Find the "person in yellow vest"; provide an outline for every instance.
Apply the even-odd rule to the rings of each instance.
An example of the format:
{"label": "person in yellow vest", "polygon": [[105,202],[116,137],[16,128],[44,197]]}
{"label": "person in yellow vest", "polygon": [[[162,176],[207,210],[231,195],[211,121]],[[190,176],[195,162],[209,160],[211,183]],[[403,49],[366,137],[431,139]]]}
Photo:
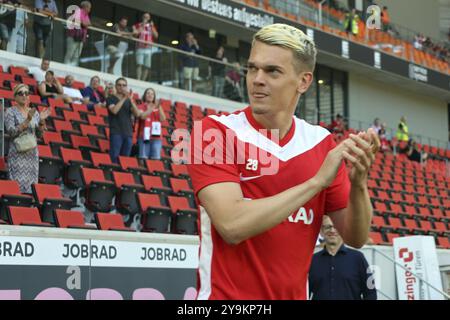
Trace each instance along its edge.
{"label": "person in yellow vest", "polygon": [[344,28],[348,35],[350,32],[352,35],[357,36],[359,32],[359,23],[360,19],[357,13],[356,14],[356,9],[352,9],[352,11],[347,13],[345,16],[344,21]]}
{"label": "person in yellow vest", "polygon": [[398,128],[396,135],[398,141],[408,141],[409,139],[408,131],[408,127],[406,122],[406,118],[403,116],[402,116],[399,123]]}

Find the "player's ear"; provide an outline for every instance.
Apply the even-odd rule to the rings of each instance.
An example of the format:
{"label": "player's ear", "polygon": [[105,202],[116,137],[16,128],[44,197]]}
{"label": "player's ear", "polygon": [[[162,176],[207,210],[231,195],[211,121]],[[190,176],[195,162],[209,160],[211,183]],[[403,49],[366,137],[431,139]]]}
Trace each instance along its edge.
{"label": "player's ear", "polygon": [[311,84],[313,80],[313,73],[311,72],[302,72],[299,74],[298,81],[297,92],[301,94],[303,94],[307,91]]}

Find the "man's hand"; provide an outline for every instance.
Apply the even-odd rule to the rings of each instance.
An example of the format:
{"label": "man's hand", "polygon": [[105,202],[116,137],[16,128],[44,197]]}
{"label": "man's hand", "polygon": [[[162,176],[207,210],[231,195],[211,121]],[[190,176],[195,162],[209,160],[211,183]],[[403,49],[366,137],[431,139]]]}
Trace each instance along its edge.
{"label": "man's hand", "polygon": [[371,127],[366,134],[366,132],[361,132],[357,135],[351,134],[349,138],[343,142],[347,145],[350,151],[344,151],[343,154],[344,158],[348,160],[352,164],[352,168],[350,172],[350,180],[353,186],[359,187],[363,187],[367,185],[367,179],[369,170],[375,159],[376,154],[379,150],[381,145],[378,136]]}
{"label": "man's hand", "polygon": [[341,143],[333,149],[329,151],[321,167],[318,172],[314,178],[322,189],[327,188],[334,180],[341,165],[344,158],[343,153],[350,150],[346,143],[345,143],[348,139]]}

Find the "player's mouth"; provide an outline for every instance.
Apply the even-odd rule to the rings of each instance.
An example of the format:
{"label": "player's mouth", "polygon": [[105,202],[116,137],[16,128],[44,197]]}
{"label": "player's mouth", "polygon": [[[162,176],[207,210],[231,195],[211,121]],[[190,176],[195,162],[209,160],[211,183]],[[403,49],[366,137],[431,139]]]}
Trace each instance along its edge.
{"label": "player's mouth", "polygon": [[256,92],[257,93],[253,93],[252,96],[256,99],[263,99],[269,96],[268,95],[268,94]]}

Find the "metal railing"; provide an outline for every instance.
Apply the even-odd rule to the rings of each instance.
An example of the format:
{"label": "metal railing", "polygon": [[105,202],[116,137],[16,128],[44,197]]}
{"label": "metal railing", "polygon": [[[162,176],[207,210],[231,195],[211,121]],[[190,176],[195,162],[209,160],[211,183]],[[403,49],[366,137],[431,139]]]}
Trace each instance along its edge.
{"label": "metal railing", "polygon": [[[56,17],[52,19],[52,30],[46,45],[46,57],[53,61],[109,73],[134,79],[138,79],[137,54],[141,55],[142,60],[139,64],[148,65],[142,71],[148,68],[148,77],[140,80],[158,83],[163,85],[241,102],[248,102],[248,97],[243,85],[243,74],[247,70],[243,67],[238,67],[232,62],[224,62],[208,57],[184,51],[179,48],[144,41],[138,38],[123,36],[109,30],[105,30],[94,26],[88,26],[88,38],[79,48],[79,55],[68,55],[69,47],[73,47],[73,43],[68,43],[68,25],[74,23],[64,19]],[[11,39],[8,44],[8,51],[30,56],[38,56],[35,37],[32,26],[24,23],[21,30],[13,30]],[[0,6],[26,13],[32,20],[36,17],[48,17],[29,9],[0,3]],[[231,84],[226,79],[226,75],[230,72],[237,72],[240,76],[240,82]],[[186,65],[193,66],[193,70],[187,70]]]}
{"label": "metal railing", "polygon": [[[419,285],[419,291],[421,292],[424,285],[432,289],[436,292],[441,295],[448,300],[450,300],[450,295],[437,288],[433,285],[424,279],[416,273],[408,269],[402,265],[386,254],[374,247],[369,248],[374,252],[379,254],[389,261],[395,266],[397,266],[406,271],[410,273],[415,277],[418,279]],[[373,253],[373,258],[372,263],[375,264],[375,256]],[[393,300],[392,297],[391,300]]]}

